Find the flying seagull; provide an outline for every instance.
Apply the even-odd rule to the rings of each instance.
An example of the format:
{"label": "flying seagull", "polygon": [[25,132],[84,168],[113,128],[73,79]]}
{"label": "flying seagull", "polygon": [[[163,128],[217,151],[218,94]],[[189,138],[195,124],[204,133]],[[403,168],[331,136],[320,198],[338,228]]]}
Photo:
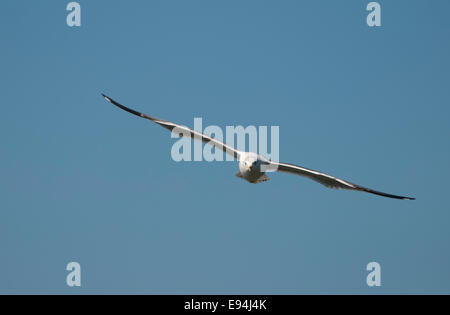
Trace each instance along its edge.
{"label": "flying seagull", "polygon": [[226,153],[231,155],[239,161],[239,170],[237,176],[251,183],[258,183],[270,180],[264,171],[275,171],[293,174],[307,177],[330,188],[360,191],[374,194],[385,197],[398,199],[413,200],[416,198],[395,195],[373,190],[332,176],[324,173],[292,164],[278,162],[269,160],[258,154],[251,152],[246,152],[240,151],[220,141],[202,133],[180,125],[144,114],[122,105],[106,95],[102,94],[105,99],[116,106],[134,115],[150,120],[159,125],[171,131],[175,130],[181,136],[189,136],[196,140],[200,140],[222,150]]}

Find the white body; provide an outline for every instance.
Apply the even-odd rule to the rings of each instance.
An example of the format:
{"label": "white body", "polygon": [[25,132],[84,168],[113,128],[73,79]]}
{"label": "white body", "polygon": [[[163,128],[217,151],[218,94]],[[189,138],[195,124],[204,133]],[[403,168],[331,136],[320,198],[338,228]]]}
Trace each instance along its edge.
{"label": "white body", "polygon": [[241,153],[239,164],[239,172],[235,175],[246,180],[251,183],[258,183],[263,182],[269,180],[269,178],[264,171],[261,171],[260,162],[259,156],[255,153],[249,152]]}

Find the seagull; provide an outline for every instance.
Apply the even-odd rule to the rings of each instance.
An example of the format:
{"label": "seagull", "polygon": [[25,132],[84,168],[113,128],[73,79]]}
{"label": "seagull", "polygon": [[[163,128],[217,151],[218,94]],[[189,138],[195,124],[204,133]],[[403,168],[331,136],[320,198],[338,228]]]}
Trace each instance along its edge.
{"label": "seagull", "polygon": [[324,173],[292,164],[273,161],[269,160],[262,156],[253,152],[246,152],[240,151],[216,139],[197,131],[178,124],[144,114],[123,105],[102,93],[102,96],[109,102],[125,111],[135,115],[149,120],[173,132],[179,133],[180,137],[190,137],[195,140],[199,140],[221,150],[239,160],[239,170],[235,175],[251,183],[261,183],[270,180],[265,171],[275,171],[297,175],[309,178],[329,188],[360,191],[390,198],[408,200],[415,200],[415,198],[390,194],[370,189]]}

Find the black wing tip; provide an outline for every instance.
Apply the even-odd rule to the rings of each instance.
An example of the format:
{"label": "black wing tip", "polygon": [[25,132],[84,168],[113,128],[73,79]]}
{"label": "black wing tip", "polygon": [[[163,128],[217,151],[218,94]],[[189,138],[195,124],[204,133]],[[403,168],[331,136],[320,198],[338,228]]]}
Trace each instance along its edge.
{"label": "black wing tip", "polygon": [[385,197],[397,199],[404,200],[415,200],[417,199],[413,197],[401,196],[386,194],[382,193],[384,194],[378,194],[383,196]]}
{"label": "black wing tip", "polygon": [[397,199],[402,200],[416,200],[416,198],[403,196],[400,196],[388,194],[375,192],[369,192],[380,196],[381,196],[389,198]]}
{"label": "black wing tip", "polygon": [[111,98],[107,96],[103,93],[100,94],[107,100],[107,101],[120,108],[130,113],[140,117],[143,117],[143,114],[139,112],[125,106],[117,102]]}
{"label": "black wing tip", "polygon": [[374,190],[363,187],[358,187],[359,189],[360,190],[373,194],[389,198],[404,200],[416,200],[416,198],[412,197],[402,196],[390,194]]}
{"label": "black wing tip", "polygon": [[119,107],[123,106],[119,104],[111,98],[106,95],[103,93],[100,94],[109,102]]}

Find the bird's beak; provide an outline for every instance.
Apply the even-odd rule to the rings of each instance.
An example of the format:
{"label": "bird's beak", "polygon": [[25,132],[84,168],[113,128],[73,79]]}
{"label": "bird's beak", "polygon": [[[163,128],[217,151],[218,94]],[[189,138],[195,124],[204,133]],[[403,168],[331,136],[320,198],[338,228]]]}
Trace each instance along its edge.
{"label": "bird's beak", "polygon": [[249,167],[248,165],[248,170],[252,171],[250,170],[252,170],[252,165],[250,165]]}

